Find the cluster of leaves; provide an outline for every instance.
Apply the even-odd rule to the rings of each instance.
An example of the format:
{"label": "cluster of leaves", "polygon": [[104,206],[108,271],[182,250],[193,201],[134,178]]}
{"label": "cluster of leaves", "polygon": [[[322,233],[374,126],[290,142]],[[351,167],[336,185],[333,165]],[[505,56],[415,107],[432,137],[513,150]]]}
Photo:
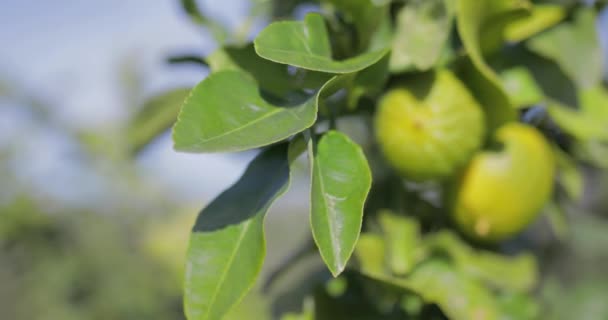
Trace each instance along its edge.
{"label": "cluster of leaves", "polygon": [[[596,9],[577,2],[564,3],[505,0],[414,0],[404,1],[370,0],[323,0],[304,19],[272,22],[250,42],[219,29],[218,24],[203,15],[194,1],[181,1],[195,22],[209,28],[218,38],[229,42],[205,58],[176,58],[173,62],[193,61],[207,65],[211,73],[186,96],[173,131],[174,149],[189,152],[232,152],[260,148],[260,153],[250,164],[241,178],[200,212],[190,238],[185,286],[185,308],[188,319],[220,319],[245,296],[256,280],[265,256],[264,217],[272,203],[286,191],[290,182],[292,165],[300,155],[307,152],[310,166],[310,227],[316,247],[331,274],[342,281],[313,294],[305,303],[304,314],[285,314],[285,319],[339,319],[340,312],[348,319],[416,318],[447,317],[454,319],[535,319],[539,308],[528,293],[537,283],[534,259],[527,255],[511,258],[495,253],[477,251],[450,231],[441,202],[434,199],[441,187],[403,184],[378,156],[375,143],[361,146],[338,128],[342,120],[354,118],[369,124],[377,101],[390,85],[405,78],[415,80],[431,69],[451,69],[461,79],[484,110],[488,134],[505,123],[520,120],[538,126],[554,144],[559,166],[558,183],[574,202],[582,195],[582,178],[577,167],[579,161],[606,168],[608,92],[601,82],[602,61],[595,24]],[[272,1],[254,5],[270,17],[285,17],[295,10],[299,1]],[[170,124],[169,117],[142,119],[142,124],[151,130],[134,139],[139,146]],[[561,232],[564,222],[559,213],[562,203],[555,201],[548,206],[556,232]],[[164,97],[174,102],[184,99],[184,89]],[[382,212],[381,208],[390,208],[399,213]]]}

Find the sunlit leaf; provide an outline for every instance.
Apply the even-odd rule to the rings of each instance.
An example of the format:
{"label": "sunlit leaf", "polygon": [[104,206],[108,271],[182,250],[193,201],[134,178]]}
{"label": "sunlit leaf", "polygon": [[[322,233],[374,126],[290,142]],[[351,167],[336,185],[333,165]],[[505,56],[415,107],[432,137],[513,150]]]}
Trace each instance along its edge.
{"label": "sunlit leaf", "polygon": [[522,108],[536,104],[543,100],[544,96],[542,91],[529,70],[523,67],[514,67],[500,72],[500,76],[504,88],[511,100],[511,102],[515,107]]}
{"label": "sunlit leaf", "polygon": [[418,265],[414,271],[406,277],[396,277],[385,271],[383,261],[386,250],[384,243],[379,235],[362,234],[356,249],[355,253],[360,264],[359,271],[370,278],[391,284],[416,293],[421,296],[426,303],[438,305],[445,314],[451,319],[459,320],[480,319],[492,320],[499,319],[499,311],[491,291],[480,283],[468,276],[457,271],[453,266],[442,260],[429,260]]}
{"label": "sunlit leaf", "polygon": [[443,49],[446,44],[451,29],[454,12],[454,1],[450,0],[414,0],[406,3],[400,10],[397,17],[394,40],[393,40],[390,64],[391,71],[396,72],[400,72],[413,67],[420,70],[426,70],[433,66],[439,58]]}
{"label": "sunlit leaf", "polygon": [[243,150],[263,146],[282,140],[311,126],[316,121],[318,100],[321,90],[303,102],[294,106],[280,107],[270,103],[260,96],[260,91],[256,82],[249,74],[239,71],[223,71],[212,74],[195,87],[185,102],[173,131],[174,146],[176,150],[194,152],[226,152]]}
{"label": "sunlit leaf", "polygon": [[504,31],[504,36],[507,41],[516,42],[524,40],[557,24],[565,18],[567,13],[564,6],[551,4],[537,4],[532,7],[529,15],[517,19],[507,24]]}
{"label": "sunlit leaf", "polygon": [[420,227],[418,221],[397,215],[389,211],[381,211],[378,216],[380,225],[383,230],[386,241],[387,257],[387,261],[392,272],[397,275],[404,275],[410,272],[415,266],[424,256],[424,249],[422,246],[420,236]]}
{"label": "sunlit leaf", "polygon": [[548,110],[553,120],[564,130],[580,140],[603,139],[608,139],[608,126],[606,126],[606,119],[598,119],[584,113],[562,105],[558,103],[554,102],[549,105]]}
{"label": "sunlit leaf", "polygon": [[311,222],[313,235],[323,259],[334,276],[340,274],[344,269],[353,251],[361,229],[363,214],[363,206],[371,186],[371,173],[366,159],[360,147],[343,134],[335,131],[331,131],[323,135],[317,146],[316,154],[308,156],[313,157],[311,201]]}
{"label": "sunlit leaf", "polygon": [[473,249],[454,234],[446,231],[430,235],[424,240],[428,250],[439,250],[451,258],[456,267],[468,275],[487,283],[493,287],[502,290],[525,292],[530,290],[536,285],[537,277],[536,263],[533,256],[527,254],[523,254],[513,257],[509,257],[493,253]]}
{"label": "sunlit leaf", "polygon": [[603,121],[608,121],[608,89],[607,87],[600,85],[584,90],[580,91],[581,106],[582,112],[592,118],[599,119]]}
{"label": "sunlit leaf", "polygon": [[261,32],[254,41],[256,52],[263,58],[276,62],[316,71],[332,73],[350,73],[362,70],[380,60],[389,50],[382,50],[365,53],[345,60],[339,61],[333,59],[329,37],[325,23],[321,15],[312,13],[306,16],[304,21],[284,21],[272,23]]}

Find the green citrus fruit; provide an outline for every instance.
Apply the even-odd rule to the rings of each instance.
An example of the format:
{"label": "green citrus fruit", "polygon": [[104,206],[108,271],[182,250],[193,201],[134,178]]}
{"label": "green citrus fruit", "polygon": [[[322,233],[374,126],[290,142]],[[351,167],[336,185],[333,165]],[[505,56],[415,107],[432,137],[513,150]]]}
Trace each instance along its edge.
{"label": "green citrus fruit", "polygon": [[455,170],[464,165],[481,144],[484,136],[484,117],[481,107],[460,80],[449,71],[442,70],[425,77],[417,77],[417,82],[389,90],[380,101],[375,120],[376,136],[382,151],[389,163],[405,177],[419,181],[423,180],[444,178],[451,175]]}
{"label": "green citrus fruit", "polygon": [[552,192],[555,169],[555,159],[549,144],[541,133],[535,128],[520,123],[509,123],[496,130],[496,140],[503,144],[503,150],[495,152],[491,151],[481,152],[474,156],[458,181],[454,191],[452,216],[455,222],[464,232],[475,238],[490,241],[502,240],[519,232],[535,218]]}

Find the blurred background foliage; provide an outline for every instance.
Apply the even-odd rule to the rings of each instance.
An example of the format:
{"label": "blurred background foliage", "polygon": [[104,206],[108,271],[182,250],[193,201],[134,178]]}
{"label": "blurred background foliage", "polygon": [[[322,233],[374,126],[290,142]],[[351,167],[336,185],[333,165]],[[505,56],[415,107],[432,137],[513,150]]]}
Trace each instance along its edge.
{"label": "blurred background foliage", "polygon": [[[208,73],[203,59],[220,42],[243,43],[271,18],[299,17],[311,7],[307,1],[281,0],[223,1],[220,7],[210,1],[167,0],[157,6],[144,1],[124,8],[149,36],[149,42],[159,43],[151,57],[145,49],[128,47],[138,33],[110,29],[111,20],[97,19],[93,28],[109,33],[110,39],[123,37],[128,49],[109,48],[106,53],[115,57],[109,62],[111,89],[103,91],[94,76],[84,88],[77,81],[94,60],[70,61],[63,70],[48,70],[53,77],[42,77],[46,83],[35,80],[41,76],[31,57],[41,54],[29,49],[45,47],[60,37],[61,28],[43,34],[24,27],[27,22],[40,29],[27,14],[42,15],[45,10],[69,22],[67,28],[78,28],[83,22],[78,16],[96,13],[68,8],[78,8],[74,1],[64,0],[38,8],[35,2],[11,0],[0,4],[0,18],[15,25],[14,33],[0,32],[0,43],[17,49],[0,51],[0,155],[0,318],[13,320],[128,319],[183,319],[181,288],[184,258],[189,230],[199,207],[237,177],[252,154],[180,159],[164,156],[172,152],[167,135],[143,149],[156,132],[171,125],[171,115],[147,120],[157,103],[182,97],[185,91]],[[575,148],[583,161],[575,164],[583,174],[583,193],[579,201],[570,201],[567,186],[555,201],[562,206],[549,206],[547,211],[561,211],[545,215],[520,237],[505,245],[504,252],[520,246],[521,241],[539,257],[541,284],[536,290],[543,308],[542,319],[608,319],[608,181],[605,140],[580,139]],[[269,254],[261,279],[273,279],[271,287],[263,288],[262,282],[227,319],[267,319],[292,311],[285,319],[312,319],[312,309],[334,308],[339,313],[368,317],[362,310],[381,309],[392,297],[378,297],[378,291],[369,292],[370,285],[348,291],[350,295],[372,296],[373,309],[352,305],[353,297],[341,295],[348,275],[316,289],[310,286],[330,278],[319,259],[308,255],[286,274],[272,273],[288,256],[310,251],[299,244],[306,241],[305,180],[274,207],[267,222]],[[559,38],[569,31],[548,33],[530,45],[544,55],[538,56],[518,47],[505,57],[525,62],[542,88],[554,93],[556,102],[577,105],[568,91],[579,79],[580,67],[555,69],[555,64],[575,60],[583,67],[589,63],[577,56],[580,51],[595,51],[580,37],[573,44]],[[152,10],[142,13],[150,18],[137,18],[141,5],[165,12],[162,18],[179,26],[157,36],[147,28],[164,24]],[[506,78],[515,74],[508,58],[489,61]],[[568,114],[562,117],[574,136],[586,138],[588,133]],[[606,45],[608,41],[608,13],[605,8],[596,26]],[[150,71],[150,65],[161,65],[168,55],[173,68],[182,71]],[[414,298],[400,301],[403,310],[419,310],[422,303]],[[102,5],[107,16],[114,15],[113,2]],[[87,46],[87,34],[63,42],[83,42]],[[534,100],[534,88],[526,87],[525,96]],[[317,304],[303,298],[311,290]],[[575,5],[577,0],[547,1]],[[74,100],[77,91],[92,92]],[[105,101],[110,115],[96,101]],[[590,70],[584,74],[590,77],[601,70]],[[179,32],[190,33],[188,38],[178,38]],[[565,186],[579,183],[574,176]],[[177,88],[170,97],[161,93]],[[356,136],[356,124],[347,125]],[[606,129],[605,119],[597,125]],[[60,56],[67,51],[55,51]]]}

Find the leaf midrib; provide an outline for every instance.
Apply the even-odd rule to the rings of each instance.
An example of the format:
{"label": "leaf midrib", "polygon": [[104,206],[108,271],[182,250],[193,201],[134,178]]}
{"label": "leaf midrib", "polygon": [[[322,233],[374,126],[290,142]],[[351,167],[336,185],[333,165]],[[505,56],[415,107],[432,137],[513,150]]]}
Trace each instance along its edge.
{"label": "leaf midrib", "polygon": [[[334,219],[328,219],[328,226],[332,248],[333,249],[332,253],[335,263],[337,263],[338,270],[335,271],[339,272],[343,267],[341,262],[340,253],[341,251],[339,242],[337,240],[333,235],[335,231],[335,227],[333,223]],[[319,183],[321,193],[324,206],[323,207],[327,212],[332,211],[327,208],[327,200],[325,196],[325,189],[321,173],[322,169],[320,164],[318,160],[315,162],[318,169],[318,173]]]}
{"label": "leaf midrib", "polygon": [[[218,135],[210,137],[209,139],[199,138],[199,142],[197,143],[198,148],[229,135],[233,134],[242,130],[245,130],[254,125],[276,114],[284,112],[292,114],[296,119],[300,120],[301,118],[297,113],[292,110],[285,108],[272,107],[277,108],[269,112],[260,117],[253,120],[249,122],[244,125],[222,133]],[[310,100],[304,104],[300,107],[310,104]]]}
{"label": "leaf midrib", "polygon": [[211,300],[209,304],[209,311],[204,319],[209,319],[208,315],[212,314],[211,311],[213,310],[214,304],[217,298],[228,273],[231,268],[235,258],[236,258],[236,254],[239,250],[242,244],[243,240],[245,236],[249,230],[252,220],[246,222],[238,239],[235,247],[226,265],[227,266],[222,273],[218,282],[216,286]]}

